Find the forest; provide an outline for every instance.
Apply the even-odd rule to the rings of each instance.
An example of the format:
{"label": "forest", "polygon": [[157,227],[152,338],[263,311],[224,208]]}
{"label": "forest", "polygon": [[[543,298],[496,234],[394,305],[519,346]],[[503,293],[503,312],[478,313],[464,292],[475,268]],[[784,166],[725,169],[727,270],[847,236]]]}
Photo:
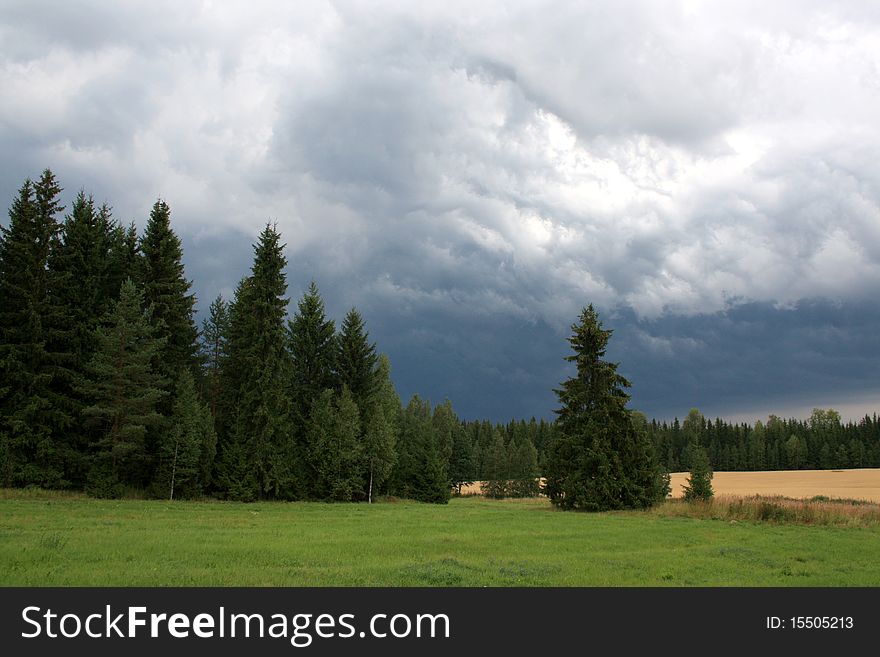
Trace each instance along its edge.
{"label": "forest", "polygon": [[[390,360],[371,342],[363,316],[354,307],[338,322],[327,316],[324,301],[314,280],[294,304],[288,299],[283,240],[274,224],[266,224],[254,245],[251,272],[239,282],[232,299],[214,298],[200,327],[196,323],[196,300],[184,271],[181,241],[172,227],[170,206],[160,199],[153,206],[142,232],[113,218],[112,210],[81,191],[68,209],[60,205],[61,186],[49,169],[35,181],[25,180],[11,204],[8,224],[0,229],[0,486],[83,490],[97,497],[216,498],[236,500],[299,500],[372,501],[384,495],[442,504],[469,482],[485,481],[484,493],[492,497],[536,496],[559,433],[559,421],[513,420],[506,424],[459,419],[450,400],[434,405],[416,394],[404,405],[393,388]],[[655,459],[667,472],[688,469],[689,444],[702,445],[716,470],[880,467],[880,426],[876,415],[844,425],[835,411],[817,409],[808,421],[771,419],[751,425],[709,421],[694,408],[681,423],[649,421],[642,413],[628,411],[627,430],[646,437]]]}

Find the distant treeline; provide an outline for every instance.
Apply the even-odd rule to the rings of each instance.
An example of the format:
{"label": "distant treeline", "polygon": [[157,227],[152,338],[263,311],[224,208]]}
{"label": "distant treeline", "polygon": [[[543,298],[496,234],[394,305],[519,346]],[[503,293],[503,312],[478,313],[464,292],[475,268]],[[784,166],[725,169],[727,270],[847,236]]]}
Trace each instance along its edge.
{"label": "distant treeline", "polygon": [[[391,365],[370,340],[362,315],[353,307],[339,324],[327,317],[323,300],[314,281],[291,310],[287,296],[286,263],[280,233],[269,223],[257,238],[251,272],[239,282],[232,299],[215,298],[200,329],[195,323],[195,300],[184,272],[181,243],[171,226],[171,209],[162,199],[154,203],[143,233],[114,219],[110,208],[80,191],[66,215],[59,202],[61,187],[48,169],[36,182],[25,180],[9,210],[9,225],[0,228],[0,486],[80,489],[105,498],[136,494],[170,498],[212,496],[237,500],[257,499],[368,501],[383,494],[442,503],[469,481],[487,481],[486,492],[494,497],[535,495],[539,475],[571,457],[572,432],[581,420],[573,415],[564,441],[558,422],[512,421],[506,425],[460,421],[448,400],[434,407],[416,394],[403,406],[390,379]],[[643,415],[623,410],[626,395],[611,389],[618,437],[649,436],[661,465],[671,471],[686,468],[686,447],[691,439],[705,446],[716,470],[879,466],[880,434],[876,417],[843,426],[834,412],[816,412],[808,423],[772,419],[765,427],[706,422],[695,410],[682,425],[648,423]],[[570,408],[579,409],[585,402],[568,400]],[[654,468],[654,453],[641,459]]]}
{"label": "distant treeline", "polygon": [[688,459],[688,446],[692,441],[706,449],[712,468],[721,471],[736,471],[826,469],[880,467],[880,420],[876,414],[867,415],[858,422],[841,423],[839,413],[832,409],[815,409],[808,420],[784,419],[771,415],[766,423],[758,421],[753,425],[728,423],[721,419],[709,420],[693,408],[682,423],[676,418],[672,423],[652,421],[647,428],[661,465],[670,472],[687,470],[690,466]]}

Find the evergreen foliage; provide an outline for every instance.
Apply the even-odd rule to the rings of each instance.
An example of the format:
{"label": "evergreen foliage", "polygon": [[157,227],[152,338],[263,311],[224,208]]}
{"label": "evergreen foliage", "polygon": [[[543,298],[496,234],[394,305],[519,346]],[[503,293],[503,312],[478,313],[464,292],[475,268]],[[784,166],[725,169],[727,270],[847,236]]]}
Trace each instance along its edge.
{"label": "evergreen foliage", "polygon": [[81,393],[92,403],[82,411],[86,425],[94,428],[93,454],[88,487],[97,496],[115,497],[120,495],[124,486],[146,486],[148,459],[145,438],[148,428],[158,425],[162,420],[156,406],[166,395],[166,381],[154,368],[155,358],[165,346],[165,337],[156,337],[148,312],[143,311],[143,296],[130,279],[123,284],[119,300],[105,318],[105,325],[96,329],[96,351],[87,366],[88,379],[82,384]]}
{"label": "evergreen foliage", "polygon": [[68,422],[62,407],[51,391],[52,362],[46,348],[48,333],[44,320],[49,313],[48,284],[48,261],[59,227],[54,216],[63,210],[57,200],[61,190],[51,171],[46,170],[36,184],[25,180],[9,210],[9,227],[0,227],[0,369],[0,482],[8,486],[34,485],[56,487],[64,485],[64,452],[58,448],[58,432]]}
{"label": "evergreen foliage", "polygon": [[558,432],[547,461],[545,490],[553,504],[562,508],[592,511],[649,507],[665,497],[661,473],[654,458],[652,446],[646,435],[637,430],[626,407],[629,397],[625,390],[631,384],[617,372],[617,365],[603,359],[612,331],[603,328],[596,312],[591,305],[583,310],[569,340],[574,353],[566,359],[576,366],[576,375],[563,382],[557,392],[561,406],[557,413]]}
{"label": "evergreen foliage", "polygon": [[187,367],[195,371],[198,334],[194,319],[195,296],[189,292],[191,284],[184,276],[181,241],[170,226],[170,207],[162,200],[157,200],[152,209],[140,245],[140,259],[139,264],[140,282],[143,288],[145,307],[152,307],[152,318],[159,331],[157,335],[167,338],[158,363],[163,374],[171,381],[181,369]]}
{"label": "evergreen foliage", "polygon": [[419,501],[434,503],[447,503],[451,492],[448,480],[447,465],[440,453],[433,425],[430,404],[415,394],[401,415],[401,425],[398,443],[398,462],[393,475],[392,494]]}
{"label": "evergreen foliage", "polygon": [[366,500],[371,503],[377,491],[383,490],[397,461],[396,441],[400,412],[400,401],[390,377],[390,362],[387,356],[383,354],[378,359],[375,390],[368,408],[364,424],[363,447],[363,459],[365,468]]}
{"label": "evergreen foliage", "polygon": [[714,494],[711,482],[713,475],[705,449],[694,442],[689,448],[690,466],[690,475],[685,486],[683,487],[684,499],[691,501],[695,500],[706,501],[710,500]]}
{"label": "evergreen foliage", "polygon": [[307,431],[312,465],[316,474],[313,494],[316,498],[338,501],[355,501],[363,498],[363,451],[360,439],[360,419],[357,406],[351,393],[346,386],[338,395],[333,390],[325,390],[313,405]]}
{"label": "evergreen foliage", "polygon": [[359,407],[363,409],[365,404],[373,397],[378,383],[377,370],[378,358],[375,345],[370,343],[363,319],[358,311],[353,308],[345,315],[339,334],[336,339],[336,372],[339,386],[348,387]]}
{"label": "evergreen foliage", "polygon": [[507,497],[509,492],[508,483],[510,468],[507,451],[502,432],[496,429],[487,458],[486,470],[485,474],[486,478],[483,485],[483,493],[488,497],[498,499]]}
{"label": "evergreen foliage", "polygon": [[162,436],[159,447],[159,464],[155,482],[158,496],[170,499],[198,497],[208,486],[216,447],[216,441],[211,414],[206,405],[199,400],[193,376],[189,369],[183,369],[175,387],[171,426]]}
{"label": "evergreen foliage", "polygon": [[324,390],[336,388],[335,361],[337,352],[334,321],[326,318],[324,303],[316,285],[312,280],[308,289],[299,302],[297,311],[289,324],[289,345],[292,363],[291,391],[294,402],[294,416],[300,426],[304,425],[310,414],[311,406]]}
{"label": "evergreen foliage", "polygon": [[230,316],[228,348],[231,377],[227,382],[230,387],[231,411],[225,422],[219,451],[218,482],[229,498],[245,500],[268,498],[290,499],[294,496],[295,456],[291,433],[291,402],[287,387],[291,369],[284,323],[288,301],[285,297],[287,286],[284,271],[286,260],[276,227],[268,224],[258,238],[251,275],[239,285]]}
{"label": "evergreen foliage", "polygon": [[203,320],[201,336],[201,352],[205,370],[206,386],[205,397],[207,398],[212,416],[216,418],[222,395],[222,379],[221,375],[224,361],[227,351],[227,342],[229,326],[229,304],[224,301],[222,296],[218,295],[209,307],[208,317]]}

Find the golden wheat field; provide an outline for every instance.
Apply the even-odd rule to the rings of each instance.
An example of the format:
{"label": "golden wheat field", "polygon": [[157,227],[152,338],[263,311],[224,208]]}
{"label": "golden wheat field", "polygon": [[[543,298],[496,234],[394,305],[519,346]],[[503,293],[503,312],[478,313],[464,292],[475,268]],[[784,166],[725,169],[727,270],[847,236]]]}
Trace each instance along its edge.
{"label": "golden wheat field", "polygon": [[[716,496],[781,496],[793,498],[811,498],[815,496],[868,500],[880,503],[880,469],[850,469],[846,470],[808,470],[786,471],[730,472],[715,472],[712,483]],[[689,476],[687,472],[671,474],[672,497],[682,497],[682,488]]]}
{"label": "golden wheat field", "polygon": [[[715,472],[712,483],[716,496],[781,496],[793,498],[811,498],[817,496],[866,500],[880,503],[880,469],[850,469],[840,470],[760,471],[756,472]],[[689,472],[671,473],[672,498],[682,497],[682,487],[686,482]],[[467,495],[481,494],[481,481],[462,488],[462,494]]]}

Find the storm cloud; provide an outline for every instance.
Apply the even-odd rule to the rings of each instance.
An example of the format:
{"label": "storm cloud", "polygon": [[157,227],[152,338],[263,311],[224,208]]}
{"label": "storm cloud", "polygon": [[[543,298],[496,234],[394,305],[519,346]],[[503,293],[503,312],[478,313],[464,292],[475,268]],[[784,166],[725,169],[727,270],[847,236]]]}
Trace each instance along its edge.
{"label": "storm cloud", "polygon": [[472,3],[4,2],[0,26],[0,195],[9,200],[22,179],[49,165],[73,194],[81,186],[114,206],[117,218],[142,222],[157,195],[170,203],[202,309],[220,291],[228,296],[251,262],[251,242],[267,220],[277,221],[286,241],[293,301],[314,277],[336,318],[353,304],[363,311],[374,339],[391,355],[400,393],[451,398],[465,417],[550,416],[554,387],[565,374],[565,335],[581,307],[592,301],[616,331],[612,353],[634,384],[634,405],[663,418],[696,406],[721,414],[859,401],[866,408],[880,406],[876,301],[880,287],[880,126],[880,10],[863,3],[542,2]]}

